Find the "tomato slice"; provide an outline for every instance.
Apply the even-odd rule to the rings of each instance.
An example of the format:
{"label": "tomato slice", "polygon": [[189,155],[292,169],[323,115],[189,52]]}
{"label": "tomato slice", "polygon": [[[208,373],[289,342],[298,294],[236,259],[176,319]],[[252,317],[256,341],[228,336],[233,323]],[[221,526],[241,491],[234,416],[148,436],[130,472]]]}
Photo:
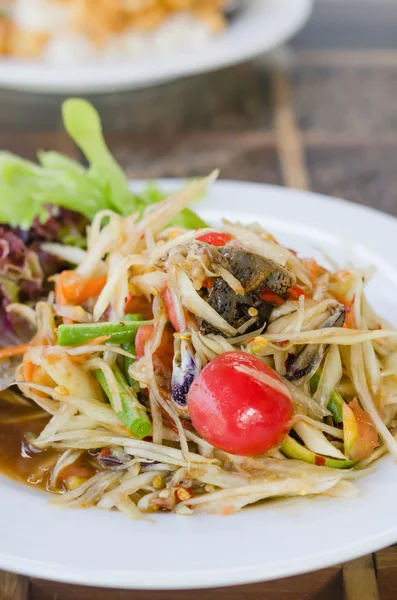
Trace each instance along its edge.
{"label": "tomato slice", "polygon": [[354,460],[362,460],[368,458],[372,453],[375,448],[379,446],[378,433],[369,414],[361,408],[356,398],[347,404],[343,403],[343,419],[344,441],[345,451],[349,457]]}
{"label": "tomato slice", "polygon": [[[203,438],[218,448],[232,454],[251,456],[267,452],[270,448],[280,445],[290,428],[293,414],[293,405],[289,391],[274,371],[255,357],[241,351],[235,351],[222,354],[211,361],[194,380],[187,397],[189,413],[194,426]],[[274,379],[275,387],[252,376],[252,370],[265,379]],[[249,369],[249,374],[240,370]]]}
{"label": "tomato slice", "polygon": [[233,239],[232,235],[226,233],[216,232],[210,232],[196,238],[199,241],[204,242],[211,245],[218,246],[224,246],[228,242]]}
{"label": "tomato slice", "polygon": [[143,325],[138,329],[135,340],[136,355],[137,359],[143,358],[144,354],[146,342],[151,339],[154,333],[154,325],[150,324],[146,324],[148,325]]}
{"label": "tomato slice", "polygon": [[177,317],[171,293],[168,288],[162,295],[166,310],[168,318],[175,331],[180,332],[181,328]]}
{"label": "tomato slice", "polygon": [[[153,359],[153,363],[155,370],[161,374],[166,378],[170,379],[172,371],[172,364],[174,353],[174,342],[173,329],[166,327],[164,331],[161,343],[159,347],[154,354]],[[138,360],[144,356],[146,342],[154,336],[154,324],[148,324],[139,327],[135,340],[136,356]]]}

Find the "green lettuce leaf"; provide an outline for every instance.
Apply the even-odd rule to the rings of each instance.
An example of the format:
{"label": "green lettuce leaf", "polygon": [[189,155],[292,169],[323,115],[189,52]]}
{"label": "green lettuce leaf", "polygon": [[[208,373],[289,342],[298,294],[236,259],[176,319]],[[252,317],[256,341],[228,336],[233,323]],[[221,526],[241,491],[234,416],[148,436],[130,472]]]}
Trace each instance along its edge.
{"label": "green lettuce leaf", "polygon": [[[122,215],[126,215],[135,212],[142,214],[147,206],[160,202],[166,197],[154,183],[149,183],[146,189],[139,195],[132,193],[128,185],[128,181],[123,171],[110,152],[104,140],[100,118],[94,106],[82,99],[72,98],[64,102],[62,112],[65,128],[85,156],[89,164],[87,168],[75,161],[55,151],[38,151],[38,163],[26,160],[7,152],[0,152],[0,222],[28,229],[36,216],[43,222],[48,218],[48,206],[54,205],[81,213],[90,220],[102,209],[110,209]],[[191,229],[205,227],[206,223],[190,209],[186,209],[169,224]]]}

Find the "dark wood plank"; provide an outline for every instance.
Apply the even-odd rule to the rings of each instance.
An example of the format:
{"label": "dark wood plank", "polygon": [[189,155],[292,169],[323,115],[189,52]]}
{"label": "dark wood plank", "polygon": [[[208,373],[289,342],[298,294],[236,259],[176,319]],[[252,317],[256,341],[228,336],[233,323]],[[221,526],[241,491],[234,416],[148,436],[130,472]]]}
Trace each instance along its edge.
{"label": "dark wood plank", "polygon": [[[332,67],[375,68],[380,70],[397,67],[397,49],[386,50],[352,49],[346,49],[339,47],[331,49],[299,49],[294,51],[292,55],[301,66],[319,67]],[[291,50],[288,55],[291,56]]]}
{"label": "dark wood plank", "polygon": [[375,67],[357,66],[303,66],[297,65],[292,71],[292,89],[294,108],[300,128],[304,131],[320,131],[329,133],[342,132],[347,136],[354,134],[377,136],[387,133],[397,135],[397,104],[391,101],[397,94],[397,61],[395,66],[381,69]]}
{"label": "dark wood plank", "polygon": [[157,600],[200,600],[204,597],[209,600],[265,600],[342,600],[342,578],[340,566],[300,576],[266,583],[245,586],[238,586],[231,588],[221,588],[202,590],[156,592],[110,590],[77,586],[73,586],[34,579],[31,583],[31,600],[91,600],[95,598],[99,600]]}
{"label": "dark wood plank", "polygon": [[344,198],[359,203],[374,207],[397,216],[397,173],[395,167],[397,144],[393,147],[382,147],[336,148],[310,147],[307,151],[307,158],[312,180],[312,187],[316,191]]}
{"label": "dark wood plank", "polygon": [[380,598],[382,600],[395,600],[397,597],[397,574],[396,570],[397,560],[397,547],[395,544],[394,546],[387,548],[376,553],[375,561],[376,565],[378,585]]}
{"label": "dark wood plank", "polygon": [[395,34],[397,25],[397,13],[394,0],[317,0],[314,5],[312,18],[292,42],[293,46],[297,48],[341,48],[374,49],[397,48],[397,38]]}
{"label": "dark wood plank", "polygon": [[377,582],[372,554],[346,563],[343,567],[344,595],[344,600],[379,600],[379,596]]}
{"label": "dark wood plank", "polygon": [[290,77],[288,72],[280,69],[274,69],[273,76],[274,120],[274,126],[280,164],[283,177],[283,183],[287,186],[299,189],[309,189],[310,185],[310,178],[305,159],[301,130],[300,132],[295,115],[292,98]]}
{"label": "dark wood plank", "polygon": [[29,587],[29,581],[26,577],[4,571],[0,571],[0,600],[30,600]]}
{"label": "dark wood plank", "polygon": [[36,160],[38,150],[56,150],[68,155],[73,158],[78,159],[81,155],[72,141],[63,130],[58,130],[54,132],[6,132],[2,130],[0,125],[0,149],[15,153],[26,159],[32,160]]}
{"label": "dark wood plank", "polygon": [[130,178],[181,177],[202,175],[216,167],[220,167],[222,178],[238,179],[274,183],[281,183],[281,176],[273,134],[228,133],[220,134],[208,133],[197,133],[168,136],[160,135],[142,135],[127,133],[110,133],[106,137],[112,151]]}
{"label": "dark wood plank", "polygon": [[[199,129],[203,131],[217,131],[226,130],[241,131],[251,128],[270,130],[272,118],[269,75],[256,61],[210,73],[196,76],[152,88],[109,94],[93,95],[88,98],[99,108],[105,131],[124,131],[174,133],[180,131],[190,131]],[[12,131],[38,130],[45,131],[53,131],[60,127],[61,119],[60,106],[65,96],[32,94],[9,90],[0,90],[0,107],[5,107],[0,112],[0,129]]]}

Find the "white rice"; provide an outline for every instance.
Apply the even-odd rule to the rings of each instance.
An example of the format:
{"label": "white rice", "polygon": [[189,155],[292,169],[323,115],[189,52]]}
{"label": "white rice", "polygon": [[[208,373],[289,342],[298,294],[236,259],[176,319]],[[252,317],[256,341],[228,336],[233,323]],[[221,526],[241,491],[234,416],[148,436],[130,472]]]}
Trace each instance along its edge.
{"label": "white rice", "polygon": [[46,62],[56,65],[72,65],[85,63],[108,62],[132,59],[153,58],[171,54],[178,51],[192,49],[202,46],[211,36],[210,28],[206,22],[187,13],[182,13],[171,16],[159,27],[155,31],[148,33],[141,33],[132,29],[110,39],[104,48],[98,48],[83,34],[74,32],[70,25],[70,10],[67,5],[60,5],[50,0],[16,0],[13,9],[13,17],[17,25],[24,29],[49,33],[52,37],[46,46],[43,57]]}
{"label": "white rice", "polygon": [[98,58],[98,54],[95,48],[88,38],[84,35],[70,32],[71,33],[61,33],[52,38],[48,43],[45,49],[43,57],[46,62],[56,65],[72,65],[90,62],[94,61]]}
{"label": "white rice", "polygon": [[70,11],[67,5],[56,3],[50,0],[16,0],[12,6],[12,17],[17,26],[28,31],[47,32],[56,33],[63,30],[68,26],[69,22]]}

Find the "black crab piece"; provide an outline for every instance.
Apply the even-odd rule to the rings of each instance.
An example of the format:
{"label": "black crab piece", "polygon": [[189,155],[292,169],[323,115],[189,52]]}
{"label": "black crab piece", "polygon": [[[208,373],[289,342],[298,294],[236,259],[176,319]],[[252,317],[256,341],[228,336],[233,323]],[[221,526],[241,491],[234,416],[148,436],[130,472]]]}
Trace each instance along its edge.
{"label": "black crab piece", "polygon": [[[247,334],[264,326],[268,319],[273,307],[271,303],[265,302],[258,296],[263,286],[267,286],[271,291],[282,297],[286,295],[291,286],[295,284],[295,276],[286,268],[269,259],[230,246],[226,246],[218,249],[214,257],[214,262],[218,262],[225,268],[241,283],[245,293],[241,295],[236,294],[226,282],[220,277],[214,278],[207,299],[208,304],[231,325],[237,329],[256,315],[248,312],[250,308],[257,310],[257,318],[250,327],[246,329]],[[221,333],[205,321],[201,321],[200,325],[202,333]]]}
{"label": "black crab piece", "polygon": [[[291,381],[297,381],[302,378],[314,374],[317,370],[329,346],[326,344],[306,344],[296,355],[289,354],[286,361],[286,378]],[[334,314],[329,317],[320,325],[320,329],[331,327],[342,327],[344,323],[346,314],[343,307]]]}

